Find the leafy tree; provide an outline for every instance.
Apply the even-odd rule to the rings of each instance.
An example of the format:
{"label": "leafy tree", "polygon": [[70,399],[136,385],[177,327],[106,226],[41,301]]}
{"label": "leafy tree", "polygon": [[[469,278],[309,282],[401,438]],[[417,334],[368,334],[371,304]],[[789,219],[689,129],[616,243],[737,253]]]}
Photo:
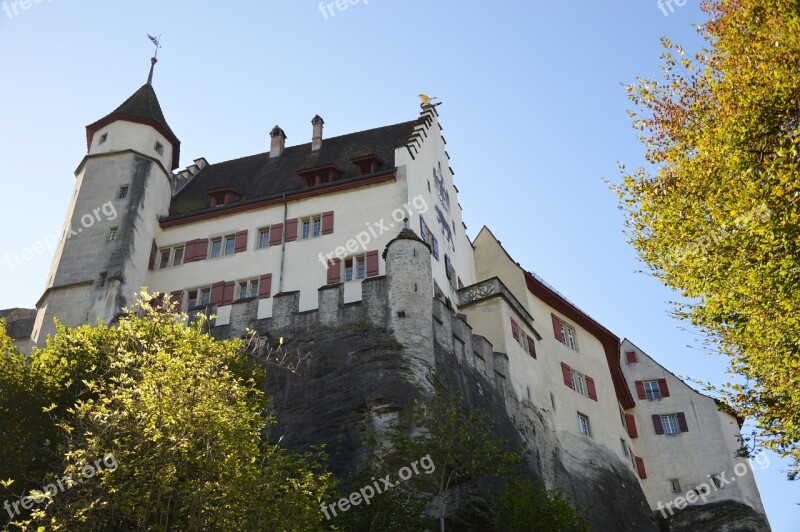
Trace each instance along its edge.
{"label": "leafy tree", "polygon": [[[69,396],[48,409],[64,433],[63,469],[44,480],[40,486],[60,480],[65,487],[34,510],[29,520],[20,519],[18,527],[43,526],[56,530],[132,529],[137,530],[322,530],[319,502],[328,498],[334,481],[322,466],[324,456],[318,452],[299,456],[265,440],[269,398],[260,388],[264,370],[247,356],[243,340],[217,341],[203,332],[203,320],[186,326],[185,317],[153,304],[145,293],[138,309],[120,319],[118,326],[84,326],[74,329],[60,327],[45,349],[34,353],[28,363],[38,382],[51,383],[54,398],[66,392]],[[94,464],[92,477],[87,476],[85,467]],[[66,478],[82,480],[71,484]]]}
{"label": "leafy tree", "polygon": [[390,473],[392,482],[398,482],[401,468],[406,468],[407,477],[415,468],[417,473],[371,499],[371,503],[352,508],[334,521],[346,530],[363,531],[444,530],[447,523],[469,530],[585,532],[589,529],[582,517],[560,494],[547,490],[524,470],[527,453],[511,449],[508,440],[499,437],[487,412],[467,407],[462,395],[439,383],[435,394],[416,403],[407,419],[402,418],[382,446],[373,434],[365,447],[377,450],[374,458],[362,472],[351,479],[343,492],[344,496]]}
{"label": "leafy tree", "polygon": [[676,306],[676,314],[708,332],[708,347],[730,357],[730,372],[737,377],[720,391],[726,401],[743,415],[757,419],[763,445],[793,459],[792,479],[800,466],[800,208],[800,37],[800,10],[795,0],[712,0],[702,4],[710,19],[700,30],[707,47],[690,59],[681,47],[664,38],[663,81],[641,79],[627,89],[636,109],[634,126],[641,131],[647,160],[656,167],[654,175],[642,168],[630,173],[622,169],[622,183],[616,187],[626,214],[629,236],[643,261],[660,281],[679,291],[685,299]]}
{"label": "leafy tree", "polygon": [[589,532],[589,527],[585,520],[571,505],[566,499],[557,492],[547,490],[533,478],[520,476],[505,483],[493,499],[491,522],[495,529],[506,532]]}

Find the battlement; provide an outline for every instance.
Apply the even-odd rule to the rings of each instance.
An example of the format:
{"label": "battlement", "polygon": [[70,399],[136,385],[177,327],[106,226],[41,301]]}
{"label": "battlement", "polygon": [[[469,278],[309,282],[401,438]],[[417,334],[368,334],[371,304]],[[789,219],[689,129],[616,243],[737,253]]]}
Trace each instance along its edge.
{"label": "battlement", "polygon": [[[457,315],[441,301],[431,297],[431,311],[427,317],[427,330],[419,328],[419,316],[410,314],[415,311],[398,307],[399,302],[389,300],[389,277],[381,276],[362,280],[362,300],[344,304],[344,284],[327,285],[318,289],[318,309],[299,312],[300,291],[279,293],[273,296],[272,317],[257,319],[258,299],[249,299],[236,302],[231,305],[230,316],[226,324],[218,326],[212,318],[211,329],[213,336],[224,338],[245,337],[247,329],[272,338],[286,337],[290,338],[317,332],[322,329],[370,328],[385,332],[386,336],[396,339],[409,334],[433,339],[439,347],[454,355],[459,362],[478,371],[501,390],[505,390],[509,376],[508,355],[494,351],[492,345],[485,337],[473,334],[472,328],[462,316]],[[418,352],[404,344],[409,355],[431,362],[434,353]],[[396,319],[390,321],[390,313]]]}

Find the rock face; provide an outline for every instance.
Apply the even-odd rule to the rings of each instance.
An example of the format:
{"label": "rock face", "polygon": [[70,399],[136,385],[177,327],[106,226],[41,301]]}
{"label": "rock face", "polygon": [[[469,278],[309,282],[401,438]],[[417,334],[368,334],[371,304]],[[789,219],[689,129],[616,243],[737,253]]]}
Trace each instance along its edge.
{"label": "rock face", "polygon": [[681,531],[690,532],[736,532],[769,531],[770,527],[764,516],[756,512],[753,508],[737,502],[729,501],[711,503],[700,506],[690,506],[664,519],[662,515],[658,514],[661,530],[665,532]]}
{"label": "rock face", "polygon": [[[493,352],[489,343],[471,333],[468,325],[453,315],[440,301],[434,301],[428,332],[419,337],[436,339],[431,353],[417,353],[396,339],[394,332],[404,322],[385,318],[389,312],[400,312],[387,301],[386,277],[365,282],[370,295],[360,304],[341,305],[338,295],[341,285],[320,289],[320,311],[296,313],[296,293],[278,294],[274,307],[284,313],[265,320],[247,319],[256,315],[245,301],[233,314],[229,325],[211,329],[218,337],[239,337],[249,327],[267,338],[273,348],[283,338],[279,351],[289,365],[298,364],[296,370],[269,366],[266,386],[278,419],[272,433],[291,449],[301,451],[323,444],[329,456],[331,470],[343,479],[353,474],[369,453],[365,443],[369,434],[381,434],[415,398],[431,392],[434,379],[440,379],[461,392],[468,407],[490,412],[496,432],[519,448],[530,449],[530,472],[551,488],[559,489],[576,505],[596,530],[658,530],[637,480],[615,455],[599,446],[588,447],[581,441],[561,443],[548,424],[546,414],[528,401],[518,402],[505,383],[508,369],[505,355]],[[454,335],[466,342],[466,348],[457,352],[444,339]]]}
{"label": "rock face", "polygon": [[[463,395],[467,407],[488,412],[498,436],[508,439],[514,447],[530,450],[528,470],[548,488],[560,490],[586,518],[595,531],[642,530],[680,530],[768,530],[768,526],[751,508],[737,505],[695,508],[659,524],[632,470],[608,449],[587,439],[554,430],[547,412],[528,400],[519,400],[506,382],[509,376],[508,356],[495,352],[487,339],[473,334],[470,326],[441,302],[430,297],[431,288],[421,272],[430,272],[429,248],[417,238],[402,238],[402,234],[387,247],[387,275],[362,281],[362,302],[343,304],[343,284],[320,287],[318,310],[299,313],[299,292],[275,294],[272,318],[257,320],[257,301],[241,301],[233,304],[228,324],[211,328],[211,333],[220,338],[243,337],[250,328],[269,343],[262,348],[282,361],[281,367],[269,366],[266,387],[279,422],[271,430],[287,447],[301,452],[322,444],[329,456],[329,468],[342,479],[353,475],[371,452],[366,442],[371,437],[380,437],[417,398],[432,394],[439,381]],[[403,268],[391,268],[391,262],[406,264]]]}

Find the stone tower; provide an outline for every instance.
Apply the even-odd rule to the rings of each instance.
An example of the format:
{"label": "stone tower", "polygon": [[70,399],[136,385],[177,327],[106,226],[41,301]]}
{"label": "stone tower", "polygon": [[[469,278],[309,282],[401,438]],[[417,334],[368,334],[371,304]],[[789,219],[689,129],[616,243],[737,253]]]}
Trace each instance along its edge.
{"label": "stone tower", "polygon": [[408,353],[414,357],[435,366],[431,320],[433,309],[433,283],[431,271],[431,248],[410,229],[403,229],[398,236],[387,244],[384,254],[388,284],[388,327],[398,342],[404,345]]}
{"label": "stone tower", "polygon": [[37,303],[37,315],[32,336],[33,343],[42,345],[47,336],[55,332],[54,317],[69,326],[114,320],[145,284],[147,272],[155,260],[155,239],[159,217],[167,215],[171,199],[171,173],[179,164],[180,142],[167,124],[152,85],[153,69],[157,60],[153,58],[148,81],[113,112],[86,127],[88,152],[76,170],[76,181],[60,242],[56,252],[44,294]]}

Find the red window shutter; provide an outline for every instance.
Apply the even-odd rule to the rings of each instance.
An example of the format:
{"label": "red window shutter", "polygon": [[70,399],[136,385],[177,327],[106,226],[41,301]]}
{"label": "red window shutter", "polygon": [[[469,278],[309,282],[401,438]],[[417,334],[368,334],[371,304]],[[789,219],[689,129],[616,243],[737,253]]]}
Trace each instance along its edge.
{"label": "red window shutter", "polygon": [[628,351],[624,354],[626,354],[627,363],[630,364],[635,363],[637,362],[636,353],[633,351]]}
{"label": "red window shutter", "polygon": [[259,282],[259,298],[268,298],[271,296],[271,292],[272,274],[265,274],[260,277]]}
{"label": "red window shutter", "polygon": [[625,414],[626,424],[629,436],[632,438],[638,438],[638,432],[636,427],[635,418],[632,414]]}
{"label": "red window shutter", "polygon": [[597,396],[595,383],[593,378],[586,376],[585,378],[587,386],[587,390],[589,398],[596,401],[598,400]]}
{"label": "red window shutter", "polygon": [[370,277],[379,275],[379,254],[377,250],[366,252],[366,275]]}
{"label": "red window shutter", "polygon": [[688,426],[685,415],[683,412],[678,412],[676,415],[679,427],[681,432],[688,432]]}
{"label": "red window shutter", "polygon": [[152,271],[154,269],[158,251],[158,248],[155,239],[153,239],[151,249],[148,268]]}
{"label": "red window shutter", "polygon": [[182,304],[183,292],[183,290],[177,290],[179,291],[174,291],[170,293],[169,297],[169,301],[170,303],[175,304],[180,308]]}
{"label": "red window shutter", "polygon": [[519,328],[517,322],[512,318],[511,320],[511,324],[512,334],[515,340],[519,340]]}
{"label": "red window shutter", "polygon": [[639,400],[640,399],[646,399],[646,394],[644,386],[643,381],[635,381],[636,388]]}
{"label": "red window shutter", "polygon": [[666,379],[658,379],[658,384],[660,392],[661,398],[665,398],[670,396],[668,387]]}
{"label": "red window shutter", "polygon": [[341,278],[341,259],[335,258],[328,261],[327,278],[327,285],[336,284],[340,282]]}
{"label": "red window shutter", "polygon": [[528,336],[527,338],[528,348],[530,354],[533,358],[537,358],[536,352],[535,343],[532,337]]}
{"label": "red window shutter", "polygon": [[208,239],[198,239],[188,242],[187,241],[184,263],[197,261],[206,259],[208,248]]}
{"label": "red window shutter", "polygon": [[555,337],[558,341],[563,343],[564,341],[563,335],[561,329],[561,322],[559,318],[553,313],[551,313],[554,330]]}
{"label": "red window shutter", "polygon": [[235,236],[235,253],[243,252],[246,251],[247,247],[248,234],[248,230],[244,230],[236,233]]}
{"label": "red window shutter", "polygon": [[322,235],[328,234],[332,234],[334,230],[334,211],[331,211],[322,213]]}
{"label": "red window shutter", "polygon": [[269,238],[269,246],[279,245],[282,243],[283,235],[282,237],[283,225],[284,224],[280,223],[279,224],[275,224],[270,227]]}
{"label": "red window shutter", "polygon": [[561,364],[563,380],[565,385],[573,389],[572,377],[570,367],[566,364],[562,362]]}
{"label": "red window shutter", "polygon": [[297,241],[298,225],[298,219],[294,218],[286,221],[286,230],[285,241],[288,242]]}
{"label": "red window shutter", "polygon": [[653,422],[656,434],[660,435],[665,433],[664,432],[663,425],[662,423],[661,416],[657,414],[653,414],[652,417]]}
{"label": "red window shutter", "polygon": [[647,476],[643,459],[640,457],[636,457],[635,460],[636,464],[636,468],[640,478],[646,480]]}
{"label": "red window shutter", "polygon": [[223,288],[222,305],[228,305],[233,302],[234,294],[235,282],[231,281],[225,283]]}
{"label": "red window shutter", "polygon": [[223,281],[212,284],[211,291],[210,300],[210,304],[214,305],[218,305],[222,304],[224,289],[225,282]]}

